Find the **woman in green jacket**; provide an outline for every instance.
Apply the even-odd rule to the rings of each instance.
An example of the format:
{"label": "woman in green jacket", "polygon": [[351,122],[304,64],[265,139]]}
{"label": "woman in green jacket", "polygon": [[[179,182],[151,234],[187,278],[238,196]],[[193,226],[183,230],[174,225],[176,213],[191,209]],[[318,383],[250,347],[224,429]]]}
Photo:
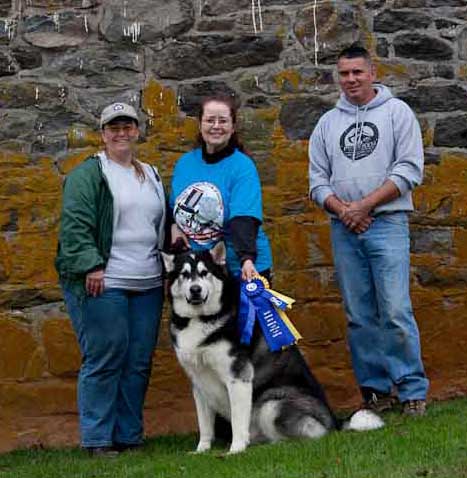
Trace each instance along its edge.
{"label": "woman in green jacket", "polygon": [[143,405],[150,375],[152,354],[156,344],[163,301],[162,267],[159,252],[164,240],[165,210],[165,196],[161,180],[155,168],[136,159],[134,147],[139,135],[137,114],[132,106],[122,103],[114,103],[103,110],[101,117],[101,131],[106,150],[90,157],[72,171],[65,180],[58,250],[56,264],[64,294],[66,306],[79,342],[82,358],[78,384],[78,404],[80,419],[81,444],[94,455],[113,455],[119,451],[141,445],[143,437]]}

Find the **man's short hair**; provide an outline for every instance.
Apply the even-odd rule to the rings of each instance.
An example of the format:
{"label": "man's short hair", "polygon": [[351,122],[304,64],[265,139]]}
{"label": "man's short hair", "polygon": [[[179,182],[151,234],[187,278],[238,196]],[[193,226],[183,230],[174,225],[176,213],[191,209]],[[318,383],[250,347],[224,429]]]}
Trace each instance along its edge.
{"label": "man's short hair", "polygon": [[359,58],[364,58],[367,62],[371,64],[372,60],[370,55],[367,49],[357,43],[353,43],[353,44],[343,49],[339,54],[337,58],[338,60],[342,58],[350,59]]}

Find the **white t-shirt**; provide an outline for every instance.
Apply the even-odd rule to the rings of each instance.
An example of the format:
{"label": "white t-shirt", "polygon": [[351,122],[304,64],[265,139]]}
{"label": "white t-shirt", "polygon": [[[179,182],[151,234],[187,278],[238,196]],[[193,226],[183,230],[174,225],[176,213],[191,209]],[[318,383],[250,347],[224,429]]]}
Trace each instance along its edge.
{"label": "white t-shirt", "polygon": [[143,182],[139,179],[133,166],[125,167],[101,154],[101,162],[104,174],[107,180],[114,199],[113,237],[110,255],[105,271],[104,282],[106,288],[122,288],[132,290],[143,290],[160,286],[162,282],[162,269],[160,257],[157,249],[159,224],[162,218],[163,208],[156,190],[154,172],[149,165],[142,163],[146,178]]}

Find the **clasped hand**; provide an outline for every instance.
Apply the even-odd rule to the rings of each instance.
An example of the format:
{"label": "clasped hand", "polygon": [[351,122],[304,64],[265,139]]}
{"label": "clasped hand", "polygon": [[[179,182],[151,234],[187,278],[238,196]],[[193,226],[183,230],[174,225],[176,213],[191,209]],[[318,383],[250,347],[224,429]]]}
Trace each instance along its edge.
{"label": "clasped hand", "polygon": [[339,218],[344,225],[351,231],[358,234],[365,232],[369,228],[374,218],[370,215],[371,209],[362,201],[353,201],[351,202],[343,202],[344,207],[342,209],[339,213]]}

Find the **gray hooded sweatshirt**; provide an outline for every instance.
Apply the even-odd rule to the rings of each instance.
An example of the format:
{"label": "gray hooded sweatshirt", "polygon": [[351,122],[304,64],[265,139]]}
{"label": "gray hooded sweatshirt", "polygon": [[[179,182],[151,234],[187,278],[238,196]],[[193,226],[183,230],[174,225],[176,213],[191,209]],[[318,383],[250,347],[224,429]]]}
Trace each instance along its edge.
{"label": "gray hooded sweatshirt", "polygon": [[367,105],[359,106],[350,103],[342,93],[335,107],[321,117],[310,138],[309,151],[310,197],[323,208],[327,197],[334,194],[343,201],[358,201],[379,187],[388,179],[394,182],[400,193],[400,197],[375,209],[374,213],[397,211],[413,211],[411,190],[421,183],[423,174],[423,147],[420,127],[414,114],[408,105],[393,96],[389,89],[383,85],[375,84],[376,95]]}

